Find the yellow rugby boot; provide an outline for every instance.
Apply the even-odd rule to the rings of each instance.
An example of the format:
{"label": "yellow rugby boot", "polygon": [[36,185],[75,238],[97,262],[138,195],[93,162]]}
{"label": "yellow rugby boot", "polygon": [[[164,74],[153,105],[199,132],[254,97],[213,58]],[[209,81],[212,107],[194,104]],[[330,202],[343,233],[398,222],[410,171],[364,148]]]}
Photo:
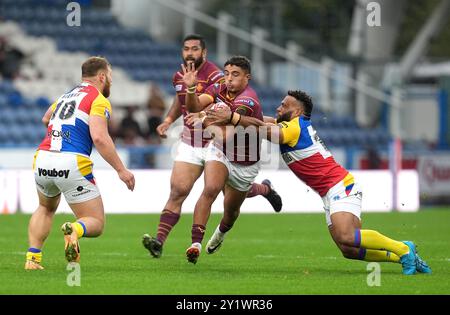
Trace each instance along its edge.
{"label": "yellow rugby boot", "polygon": [[79,262],[80,260],[80,250],[77,233],[75,232],[73,227],[71,223],[67,222],[62,225],[61,230],[62,230],[64,234],[65,248],[65,257],[68,262]]}
{"label": "yellow rugby boot", "polygon": [[43,270],[44,268],[41,264],[42,257],[42,253],[39,249],[39,251],[33,248],[30,248],[27,253],[26,256],[26,262],[24,268],[26,270]]}

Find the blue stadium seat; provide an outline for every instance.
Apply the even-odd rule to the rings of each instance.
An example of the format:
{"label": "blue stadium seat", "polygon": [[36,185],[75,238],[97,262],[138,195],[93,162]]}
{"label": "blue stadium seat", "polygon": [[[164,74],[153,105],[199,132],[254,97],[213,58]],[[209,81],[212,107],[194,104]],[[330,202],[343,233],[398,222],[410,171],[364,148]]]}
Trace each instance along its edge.
{"label": "blue stadium seat", "polygon": [[25,142],[23,138],[23,134],[22,133],[23,131],[21,126],[17,124],[12,124],[8,129],[8,139],[14,143],[20,144],[21,143]]}
{"label": "blue stadium seat", "polygon": [[8,102],[10,106],[17,107],[21,105],[22,105],[22,96],[20,92],[16,91],[15,92],[9,93],[8,96]]}
{"label": "blue stadium seat", "polygon": [[13,109],[9,108],[4,108],[6,109],[0,109],[0,124],[8,126],[14,123],[15,118]]}
{"label": "blue stadium seat", "polygon": [[46,110],[51,104],[50,100],[48,98],[44,97],[40,97],[35,100],[36,107],[37,105],[40,110],[44,109]]}
{"label": "blue stadium seat", "polygon": [[30,123],[30,110],[24,107],[22,107],[15,110],[15,122],[20,125],[23,125],[28,123],[29,121]]}
{"label": "blue stadium seat", "polygon": [[42,125],[42,118],[45,112],[45,111],[39,108],[35,107],[36,108],[30,108],[29,116],[30,114],[29,122],[36,125]]}
{"label": "blue stadium seat", "polygon": [[332,136],[332,131],[326,128],[321,128],[323,129],[316,129],[318,136],[324,141],[326,145],[330,145],[331,146],[333,140],[331,134]]}
{"label": "blue stadium seat", "polygon": [[35,105],[35,101],[32,99],[27,97],[23,97],[22,100],[22,107],[27,108],[33,108]]}
{"label": "blue stadium seat", "polygon": [[353,135],[353,140],[356,146],[362,147],[366,146],[366,137],[364,133],[360,130],[358,132],[354,132]]}
{"label": "blue stadium seat", "polygon": [[381,147],[386,147],[389,143],[391,140],[391,138],[389,134],[385,129],[379,128],[372,131],[372,132],[375,136],[377,141],[377,145]]}
{"label": "blue stadium seat", "polygon": [[2,93],[0,93],[0,109],[3,108],[7,107],[8,105],[8,98],[6,94]]}
{"label": "blue stadium seat", "polygon": [[0,145],[4,143],[8,140],[8,130],[5,128],[0,128]]}
{"label": "blue stadium seat", "polygon": [[0,93],[9,94],[15,92],[15,89],[13,85],[12,81],[8,80],[5,80],[0,82]]}
{"label": "blue stadium seat", "polygon": [[9,7],[10,6],[17,4],[18,4],[24,1],[25,0],[2,0],[2,4]]}

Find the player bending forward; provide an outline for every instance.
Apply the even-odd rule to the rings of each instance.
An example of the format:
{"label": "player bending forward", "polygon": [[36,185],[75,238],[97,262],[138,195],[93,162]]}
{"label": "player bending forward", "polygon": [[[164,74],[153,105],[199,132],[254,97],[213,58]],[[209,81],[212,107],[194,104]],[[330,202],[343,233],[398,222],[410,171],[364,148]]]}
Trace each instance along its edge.
{"label": "player bending forward", "polygon": [[[231,113],[227,108],[216,111],[207,111],[207,117],[214,123],[220,123],[226,121],[238,121],[241,126],[258,126],[260,134],[266,135],[267,139],[280,145],[280,151],[285,162],[295,175],[319,194],[322,198],[326,215],[326,219],[331,236],[345,258],[362,260],[374,262],[388,262],[401,263],[403,268],[403,274],[410,275],[417,273],[431,273],[431,268],[418,256],[415,244],[410,241],[397,241],[387,237],[376,231],[361,228],[361,213],[362,191],[352,174],[338,164],[323,143],[312,126],[310,119],[313,106],[312,100],[306,93],[299,91],[290,91],[277,109],[277,118],[265,119],[265,123],[248,116],[241,116],[237,113]],[[224,238],[224,234],[216,231],[209,241],[212,246],[218,249]]]}
{"label": "player bending forward", "polygon": [[110,64],[104,57],[91,57],[82,64],[82,83],[77,86],[69,92],[61,96],[54,104],[49,107],[42,120],[47,128],[47,134],[37,151],[34,158],[33,167],[39,201],[39,206],[32,216],[29,223],[29,247],[26,257],[25,269],[44,269],[41,264],[43,244],[50,232],[54,214],[59,204],[62,192],[77,218],[77,222],[67,222],[62,225],[65,243],[65,256],[68,262],[78,262],[80,258],[79,239],[83,237],[96,237],[102,234],[104,223],[104,210],[102,200],[92,172],[93,164],[89,158],[93,143],[101,155],[117,172],[120,179],[127,185],[128,189],[133,190],[135,183],[134,175],[124,166],[117,153],[107,128],[111,113],[111,106],[107,98],[110,94],[110,87],[112,83],[112,72]]}

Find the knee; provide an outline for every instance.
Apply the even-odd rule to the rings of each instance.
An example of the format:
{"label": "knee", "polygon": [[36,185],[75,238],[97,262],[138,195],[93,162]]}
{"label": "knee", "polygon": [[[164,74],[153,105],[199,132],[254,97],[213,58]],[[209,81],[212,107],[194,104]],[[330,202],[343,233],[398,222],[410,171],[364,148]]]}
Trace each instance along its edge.
{"label": "knee", "polygon": [[348,259],[354,259],[358,257],[357,252],[356,254],[357,249],[345,246],[340,246],[340,249],[343,256],[344,257]]}
{"label": "knee", "polygon": [[98,232],[98,236],[102,235],[104,230],[104,221],[100,221],[99,226]]}
{"label": "knee", "polygon": [[225,215],[229,217],[236,218],[239,216],[240,212],[240,208],[229,208],[225,207],[224,212]]}
{"label": "knee", "polygon": [[190,191],[190,189],[185,185],[172,185],[171,189],[170,198],[173,202],[174,201],[181,199],[185,199],[188,195]]}
{"label": "knee", "polygon": [[342,232],[343,233],[338,233],[336,237],[336,241],[340,244],[346,246],[353,246],[354,244],[354,236],[352,233]]}
{"label": "knee", "polygon": [[90,217],[88,218],[81,218],[81,219],[77,221],[82,224],[84,229],[85,229],[85,236],[92,237],[97,237],[103,234],[105,222],[104,218],[96,217]]}
{"label": "knee", "polygon": [[207,187],[206,185],[202,193],[202,197],[208,200],[210,200],[214,201],[218,195],[220,193],[221,189],[220,187],[216,187],[212,185],[208,185]]}
{"label": "knee", "polygon": [[44,205],[40,204],[41,211],[42,211],[48,215],[54,215],[57,209],[57,206],[49,205]]}

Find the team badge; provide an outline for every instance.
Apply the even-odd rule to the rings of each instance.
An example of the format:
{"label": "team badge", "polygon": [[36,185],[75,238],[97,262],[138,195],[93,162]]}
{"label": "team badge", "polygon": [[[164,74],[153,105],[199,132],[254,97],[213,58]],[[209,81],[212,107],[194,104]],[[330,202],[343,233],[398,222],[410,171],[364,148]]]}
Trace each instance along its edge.
{"label": "team badge", "polygon": [[110,120],[110,113],[108,109],[109,108],[105,108],[104,114],[107,120]]}

